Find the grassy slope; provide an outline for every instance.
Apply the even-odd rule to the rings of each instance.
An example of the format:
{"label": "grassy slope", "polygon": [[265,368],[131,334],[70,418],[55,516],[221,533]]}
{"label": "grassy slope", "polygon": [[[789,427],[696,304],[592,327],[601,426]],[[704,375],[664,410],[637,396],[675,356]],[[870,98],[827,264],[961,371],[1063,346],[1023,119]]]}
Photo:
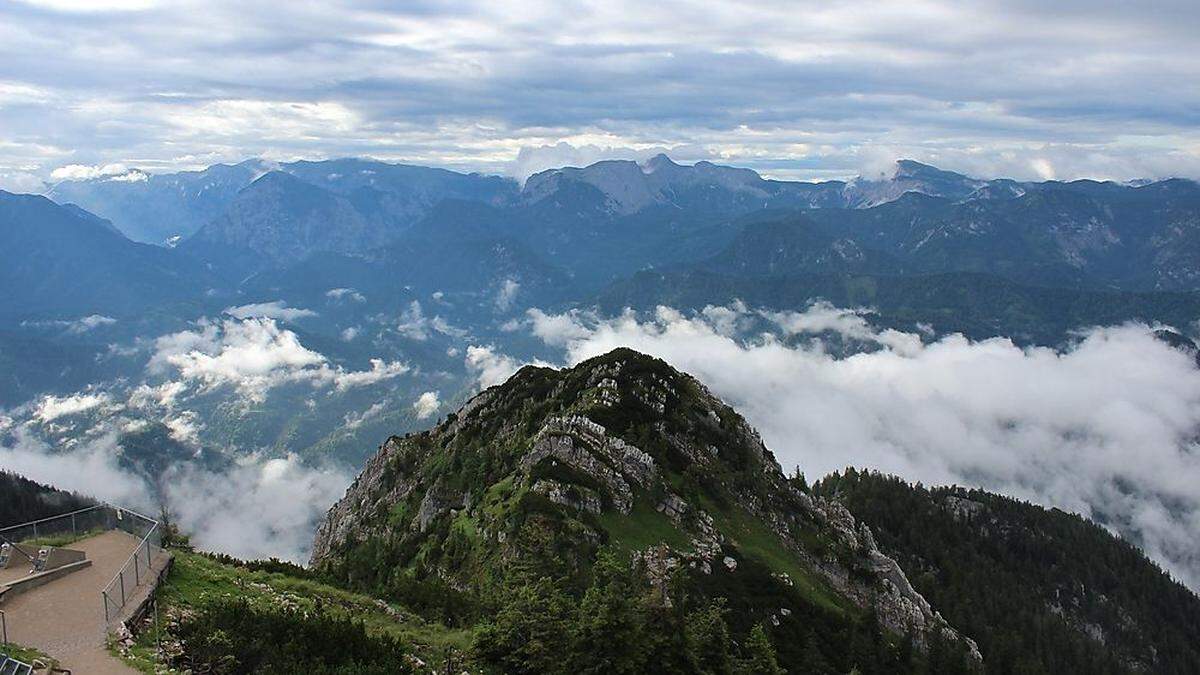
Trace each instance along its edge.
{"label": "grassy slope", "polygon": [[52,667],[58,667],[58,661],[48,656],[36,648],[25,647],[11,643],[4,645],[0,645],[0,652],[14,659],[29,664],[33,664],[36,660],[46,664]]}
{"label": "grassy slope", "polygon": [[[370,633],[396,635],[412,645],[415,653],[425,661],[438,660],[449,647],[464,653],[471,643],[470,630],[456,630],[425,621],[412,613],[392,605],[383,605],[380,601],[365,595],[349,592],[315,581],[274,573],[255,571],[219,562],[200,554],[176,550],[175,568],[159,591],[159,618],[163,621],[176,610],[187,611],[219,599],[244,598],[252,604],[267,607],[291,606],[305,609],[319,606],[332,613],[343,613],[363,622]],[[140,634],[127,662],[142,672],[155,673],[156,631],[152,628]]]}

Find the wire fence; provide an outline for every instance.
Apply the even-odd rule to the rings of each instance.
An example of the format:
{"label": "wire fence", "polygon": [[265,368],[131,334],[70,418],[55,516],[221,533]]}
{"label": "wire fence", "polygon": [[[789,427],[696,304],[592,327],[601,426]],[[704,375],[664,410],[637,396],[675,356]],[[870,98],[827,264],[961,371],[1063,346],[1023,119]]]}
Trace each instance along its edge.
{"label": "wire fence", "polygon": [[145,583],[156,584],[157,578],[153,570],[153,558],[162,550],[161,541],[161,529],[157,521],[132,511],[117,509],[117,529],[123,530],[139,538],[139,543],[126,562],[101,593],[106,623],[119,614],[133,596],[133,592]]}
{"label": "wire fence", "polygon": [[37,544],[44,543],[64,545],[75,539],[97,532],[118,529],[116,525],[119,509],[105,504],[102,504],[67,513],[11,526],[0,529],[0,540],[15,543]]}

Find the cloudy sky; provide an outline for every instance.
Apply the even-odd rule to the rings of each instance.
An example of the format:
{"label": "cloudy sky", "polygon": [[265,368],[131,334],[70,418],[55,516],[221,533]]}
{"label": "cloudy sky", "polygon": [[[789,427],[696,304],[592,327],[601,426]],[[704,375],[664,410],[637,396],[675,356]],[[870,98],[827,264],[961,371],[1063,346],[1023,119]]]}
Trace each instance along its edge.
{"label": "cloudy sky", "polygon": [[599,2],[307,2],[253,3],[218,0],[24,0],[0,2],[0,187],[32,190],[62,167],[134,166],[153,171],[195,167],[254,156],[282,159],[358,155],[520,175],[551,165],[581,163],[605,156],[639,156],[664,148],[679,160],[710,159],[757,168],[768,175],[808,179],[880,172],[901,155],[976,174],[1031,178],[1200,176],[1200,4],[1193,0],[1087,1],[906,0],[902,2]]}

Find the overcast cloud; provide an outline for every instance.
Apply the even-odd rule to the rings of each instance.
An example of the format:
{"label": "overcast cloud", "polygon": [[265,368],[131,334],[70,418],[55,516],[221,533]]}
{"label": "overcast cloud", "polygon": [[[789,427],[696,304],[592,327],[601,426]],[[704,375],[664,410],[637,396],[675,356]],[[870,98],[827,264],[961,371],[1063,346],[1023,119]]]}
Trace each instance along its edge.
{"label": "overcast cloud", "polygon": [[[739,305],[685,315],[663,307],[650,319],[629,314],[603,319],[583,314],[551,315],[530,311],[531,330],[548,344],[560,346],[571,364],[623,345],[655,355],[700,379],[758,428],[786,471],[799,467],[811,480],[849,465],[880,470],[927,483],[979,486],[1093,517],[1140,544],[1149,555],[1194,589],[1200,586],[1200,456],[1194,440],[1200,430],[1200,372],[1192,358],[1153,337],[1151,328],[1137,324],[1088,330],[1068,349],[1022,348],[1003,338],[974,342],[954,334],[926,344],[916,333],[874,330],[855,312],[818,304],[808,311],[761,314]],[[811,338],[826,331],[878,344],[878,350],[841,358],[828,353],[818,340],[791,347],[773,335]],[[745,339],[737,326],[750,319],[772,321],[773,334]],[[506,358],[489,350],[479,361],[495,365]]]}
{"label": "overcast cloud", "polygon": [[560,163],[584,163],[605,156],[639,157],[667,148],[678,160],[710,159],[751,166],[774,176],[812,178],[876,172],[901,155],[976,174],[1028,178],[1200,176],[1200,56],[1195,37],[1200,5],[1190,0],[1033,2],[1010,1],[830,2],[798,7],[792,2],[558,2],[272,3],[268,6],[227,0],[30,0],[0,4],[0,186],[32,190],[51,176],[109,176],[126,167],[156,171],[195,167],[257,155],[273,159],[358,155],[520,175]]}

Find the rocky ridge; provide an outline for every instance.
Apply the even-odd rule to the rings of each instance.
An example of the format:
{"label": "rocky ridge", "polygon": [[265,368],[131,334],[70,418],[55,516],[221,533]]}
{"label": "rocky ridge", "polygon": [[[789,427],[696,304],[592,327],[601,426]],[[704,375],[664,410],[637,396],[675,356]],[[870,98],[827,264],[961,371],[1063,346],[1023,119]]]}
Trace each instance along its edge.
{"label": "rocky ridge", "polygon": [[[697,578],[739,574],[744,562],[766,563],[779,593],[846,611],[874,611],[880,624],[897,635],[912,634],[919,645],[935,632],[943,639],[962,640],[977,658],[975,644],[952,628],[912,586],[897,563],[879,550],[871,533],[840,504],[809,494],[799,481],[788,479],[755,430],[696,380],[657,360],[623,348],[562,371],[527,366],[505,383],[482,392],[431,431],[389,439],[331,511],[315,540],[312,565],[349,579],[374,572],[362,569],[361,561],[424,571],[467,593],[478,587],[494,568],[538,559],[539,546],[550,546],[553,560],[569,574],[586,569],[599,546],[620,545],[644,565],[651,582],[664,584],[673,571],[684,567]],[[763,607],[762,615],[776,625],[792,613],[789,607]]]}

